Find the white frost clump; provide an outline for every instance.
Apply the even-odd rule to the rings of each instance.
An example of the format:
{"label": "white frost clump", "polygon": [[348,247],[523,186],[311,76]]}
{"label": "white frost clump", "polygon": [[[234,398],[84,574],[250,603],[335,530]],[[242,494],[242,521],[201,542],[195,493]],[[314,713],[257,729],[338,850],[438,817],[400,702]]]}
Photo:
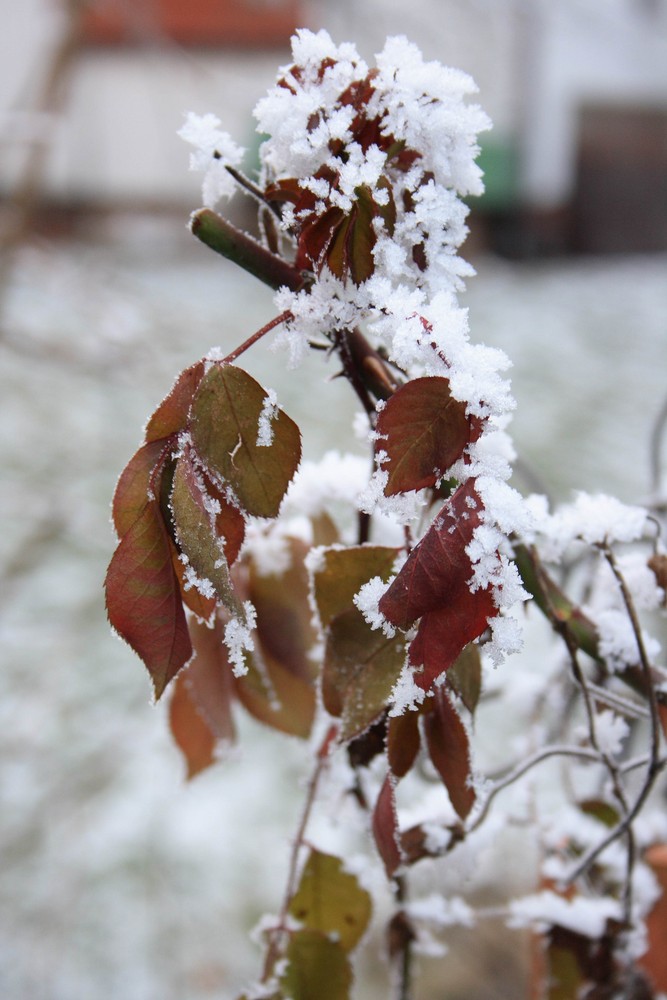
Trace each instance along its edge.
{"label": "white frost clump", "polygon": [[241,164],[245,151],[236,144],[228,134],[220,129],[221,122],[217,116],[211,113],[200,115],[188,111],[185,123],[177,134],[196,148],[190,156],[190,169],[205,172],[202,189],[203,206],[213,209],[221,199],[231,197],[235,191],[236,183],[226,168],[227,164],[235,168]]}
{"label": "white frost clump", "polygon": [[245,651],[251,652],[255,649],[252,633],[256,623],[256,610],[250,601],[246,601],[243,606],[244,620],[240,618],[232,618],[226,624],[224,634],[224,642],[227,648],[234,675],[238,677],[245,675],[248,671],[244,655]]}
{"label": "white frost clump", "polygon": [[274,390],[269,389],[263,402],[258,421],[258,431],[256,443],[258,447],[270,447],[273,442],[273,422],[277,417],[279,413],[276,394]]}
{"label": "white frost clump", "polygon": [[600,938],[604,933],[608,920],[620,920],[622,916],[620,902],[609,897],[587,898],[579,895],[569,900],[549,890],[510,901],[509,910],[508,926],[518,928],[535,926],[538,930],[553,925],[561,926],[592,939]]}
{"label": "white frost clump", "polygon": [[542,557],[548,561],[559,561],[568,548],[577,541],[582,541],[590,545],[598,545],[633,542],[641,538],[648,528],[648,513],[640,507],[627,505],[615,498],[604,494],[590,494],[579,491],[573,503],[561,506],[553,514],[549,514],[543,498],[531,500],[531,504],[535,515],[539,517],[539,532],[538,541]]}

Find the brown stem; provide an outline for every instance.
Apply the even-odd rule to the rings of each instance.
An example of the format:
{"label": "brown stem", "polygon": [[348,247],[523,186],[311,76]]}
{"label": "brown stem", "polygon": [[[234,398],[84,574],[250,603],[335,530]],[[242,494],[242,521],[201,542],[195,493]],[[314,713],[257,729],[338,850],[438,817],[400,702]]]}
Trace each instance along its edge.
{"label": "brown stem", "polygon": [[222,364],[230,364],[272,330],[281,324],[288,321],[293,318],[292,313],[288,310],[279,315],[253,334],[244,342],[232,352],[223,359]]}
{"label": "brown stem", "polygon": [[296,891],[299,868],[299,856],[305,841],[305,834],[317,794],[319,783],[324,770],[328,764],[329,756],[337,735],[337,728],[331,725],[318,751],[315,766],[308,783],[305,803],[291,851],[286,889],[277,924],[271,929],[262,975],[262,982],[267,982],[270,978],[276,963],[280,956],[287,929],[287,917],[290,903]]}

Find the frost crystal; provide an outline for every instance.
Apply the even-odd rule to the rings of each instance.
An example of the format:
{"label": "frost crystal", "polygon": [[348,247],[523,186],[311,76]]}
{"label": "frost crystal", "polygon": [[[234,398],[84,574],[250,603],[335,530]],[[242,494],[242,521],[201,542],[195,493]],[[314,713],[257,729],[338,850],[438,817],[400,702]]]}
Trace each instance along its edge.
{"label": "frost crystal", "polygon": [[273,430],[272,423],[278,415],[277,397],[274,390],[268,390],[266,397],[263,402],[258,422],[257,446],[268,447],[273,443]]}
{"label": "frost crystal", "polygon": [[233,618],[226,624],[224,634],[224,641],[228,651],[233,673],[238,677],[242,676],[248,672],[248,667],[245,661],[244,653],[254,651],[254,642],[251,634],[256,622],[256,612],[251,602],[245,601],[243,608],[245,619]]}
{"label": "frost crystal", "polygon": [[199,115],[188,111],[185,123],[177,134],[196,148],[190,156],[190,169],[205,172],[202,189],[203,203],[207,208],[214,208],[221,199],[231,197],[235,189],[235,181],[227,170],[226,166],[238,167],[243,159],[244,151],[231,138],[227,133],[220,130],[221,123],[218,117],[210,113]]}

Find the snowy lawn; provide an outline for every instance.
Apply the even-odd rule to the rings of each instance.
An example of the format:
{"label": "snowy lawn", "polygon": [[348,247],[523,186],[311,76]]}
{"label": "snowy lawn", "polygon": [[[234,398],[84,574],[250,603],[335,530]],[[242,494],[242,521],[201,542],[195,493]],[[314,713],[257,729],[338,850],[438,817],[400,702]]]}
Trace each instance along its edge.
{"label": "snowy lawn", "polygon": [[[177,222],[145,222],[98,242],[43,246],[23,253],[6,298],[0,370],[2,417],[1,597],[0,758],[2,881],[0,885],[0,994],[8,1000],[197,1000],[234,997],[259,968],[259,953],[247,940],[247,929],[280,903],[291,833],[295,829],[301,783],[299,744],[244,723],[240,748],[223,764],[185,786],[181,761],[167,734],[164,706],[150,707],[148,678],[134,654],[109,634],[102,602],[102,579],[115,542],[109,523],[109,502],[118,474],[140,440],[142,423],[170,387],[176,374],[216,344],[228,351],[272,317],[271,295],[180,233]],[[483,258],[463,300],[470,309],[471,339],[502,347],[514,362],[513,387],[518,406],[512,432],[520,454],[547,490],[564,499],[573,487],[614,493],[631,502],[648,491],[648,438],[667,387],[667,287],[664,257],[512,265]],[[303,430],[309,459],[336,443],[336,429],[349,427],[354,408],[347,387],[317,355],[294,375],[286,371],[286,358],[260,345],[239,362],[268,387]],[[317,411],[310,414],[299,388],[316,384]],[[479,862],[487,889],[494,880],[493,854]],[[462,996],[493,997],[466,980]],[[446,981],[469,974],[455,958]],[[492,976],[495,940],[489,941],[486,973]],[[426,987],[419,1000],[443,995]]]}

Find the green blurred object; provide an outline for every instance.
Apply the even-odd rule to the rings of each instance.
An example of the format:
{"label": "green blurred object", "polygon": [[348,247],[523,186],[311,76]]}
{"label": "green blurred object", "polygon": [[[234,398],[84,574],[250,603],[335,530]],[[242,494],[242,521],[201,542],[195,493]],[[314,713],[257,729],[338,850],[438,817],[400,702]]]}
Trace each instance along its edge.
{"label": "green blurred object", "polygon": [[515,140],[510,138],[502,140],[485,139],[481,144],[481,149],[477,161],[484,174],[485,191],[481,197],[475,200],[475,206],[488,211],[501,211],[513,208],[518,204],[518,165],[519,161],[518,148]]}

